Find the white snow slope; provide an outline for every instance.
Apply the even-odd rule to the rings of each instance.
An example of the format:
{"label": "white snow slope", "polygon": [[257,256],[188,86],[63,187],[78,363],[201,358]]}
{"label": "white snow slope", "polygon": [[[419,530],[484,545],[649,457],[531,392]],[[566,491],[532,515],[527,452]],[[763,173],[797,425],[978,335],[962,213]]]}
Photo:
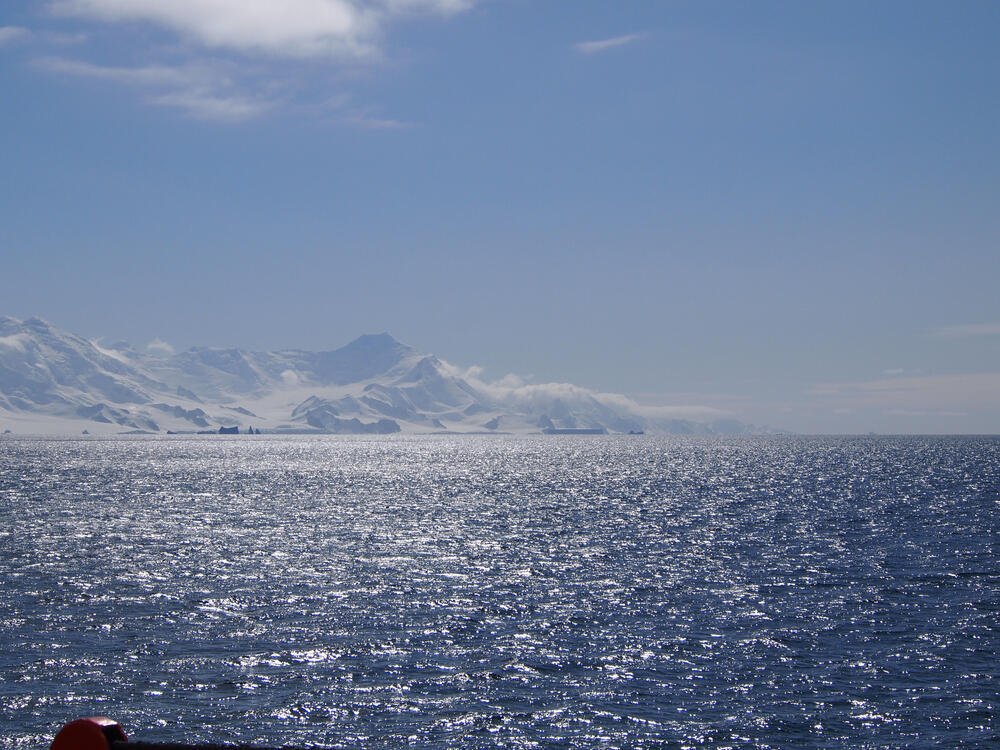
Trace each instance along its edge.
{"label": "white snow slope", "polygon": [[620,432],[696,433],[747,432],[754,429],[731,420],[710,424],[674,419],[649,419],[638,406],[623,396],[596,393],[566,383],[507,387],[463,376],[457,368],[394,340],[389,334],[365,335],[337,350],[321,352],[300,351],[252,352],[237,349],[197,348],[174,354],[157,347],[141,353],[124,343],[106,347],[59,329],[38,318],[23,320],[0,316],[0,432],[27,433],[102,434],[218,431],[220,427],[238,427],[239,431],[344,433],[349,434],[389,434],[399,432],[494,432],[537,433],[545,429],[587,429]]}

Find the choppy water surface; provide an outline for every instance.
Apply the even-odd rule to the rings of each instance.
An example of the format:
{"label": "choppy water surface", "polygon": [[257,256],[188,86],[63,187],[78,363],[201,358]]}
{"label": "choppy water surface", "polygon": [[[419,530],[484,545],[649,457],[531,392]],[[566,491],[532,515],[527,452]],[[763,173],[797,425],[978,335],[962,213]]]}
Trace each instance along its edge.
{"label": "choppy water surface", "polygon": [[132,737],[157,741],[231,741],[332,746],[581,747],[985,747],[1000,742],[1000,558],[1000,440],[985,438],[870,438],[672,439],[606,437],[327,439],[238,439],[0,440],[0,748],[44,748],[60,725],[79,716],[105,714],[120,720]]}

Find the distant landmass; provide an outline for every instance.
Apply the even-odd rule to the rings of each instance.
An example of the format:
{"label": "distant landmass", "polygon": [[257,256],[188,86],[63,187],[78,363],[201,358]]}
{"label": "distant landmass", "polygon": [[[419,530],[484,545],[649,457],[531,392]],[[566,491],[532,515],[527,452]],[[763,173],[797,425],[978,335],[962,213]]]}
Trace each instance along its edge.
{"label": "distant landmass", "polygon": [[339,349],[317,352],[294,350],[255,352],[231,348],[194,348],[178,353],[154,346],[142,352],[125,343],[107,345],[66,332],[41,319],[0,318],[0,432],[88,434],[217,432],[245,434],[268,433],[321,433],[379,435],[398,433],[543,433],[552,434],[643,433],[708,434],[766,432],[734,420],[707,422],[644,416],[638,406],[624,397],[600,394],[567,384],[525,385],[504,388],[468,377],[436,356],[420,352],[386,334],[364,335]]}

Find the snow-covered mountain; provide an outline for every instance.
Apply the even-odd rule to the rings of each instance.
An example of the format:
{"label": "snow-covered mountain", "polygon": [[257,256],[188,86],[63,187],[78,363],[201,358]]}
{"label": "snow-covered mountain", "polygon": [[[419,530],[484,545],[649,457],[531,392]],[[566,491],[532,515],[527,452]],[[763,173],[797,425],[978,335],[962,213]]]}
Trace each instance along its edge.
{"label": "snow-covered mountain", "polygon": [[63,331],[38,318],[23,320],[0,316],[0,431],[97,433],[217,431],[221,427],[270,432],[316,432],[362,434],[387,434],[397,432],[531,432],[587,429],[614,432],[676,432],[689,433],[740,432],[750,429],[734,421],[715,425],[681,420],[652,418],[625,397],[595,393],[569,384],[508,385],[484,383],[432,355],[421,353],[386,334],[365,335],[336,350],[320,352],[294,350],[251,352],[238,349],[195,348],[177,354],[156,347],[141,352],[124,343],[107,346]]}

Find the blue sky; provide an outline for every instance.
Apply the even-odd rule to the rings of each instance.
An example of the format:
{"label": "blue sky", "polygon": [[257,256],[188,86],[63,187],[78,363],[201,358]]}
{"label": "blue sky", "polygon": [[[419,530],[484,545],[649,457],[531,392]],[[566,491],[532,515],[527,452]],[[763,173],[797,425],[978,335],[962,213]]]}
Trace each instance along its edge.
{"label": "blue sky", "polygon": [[491,378],[513,372],[534,382],[567,381],[657,404],[812,432],[1000,432],[1000,213],[996,209],[1000,177],[1000,5],[995,2],[560,2],[545,0],[96,0],[6,1],[0,9],[0,241],[2,314],[42,317],[79,334],[141,345],[157,337],[174,345],[334,348],[362,333],[383,331],[461,366],[480,365]]}

